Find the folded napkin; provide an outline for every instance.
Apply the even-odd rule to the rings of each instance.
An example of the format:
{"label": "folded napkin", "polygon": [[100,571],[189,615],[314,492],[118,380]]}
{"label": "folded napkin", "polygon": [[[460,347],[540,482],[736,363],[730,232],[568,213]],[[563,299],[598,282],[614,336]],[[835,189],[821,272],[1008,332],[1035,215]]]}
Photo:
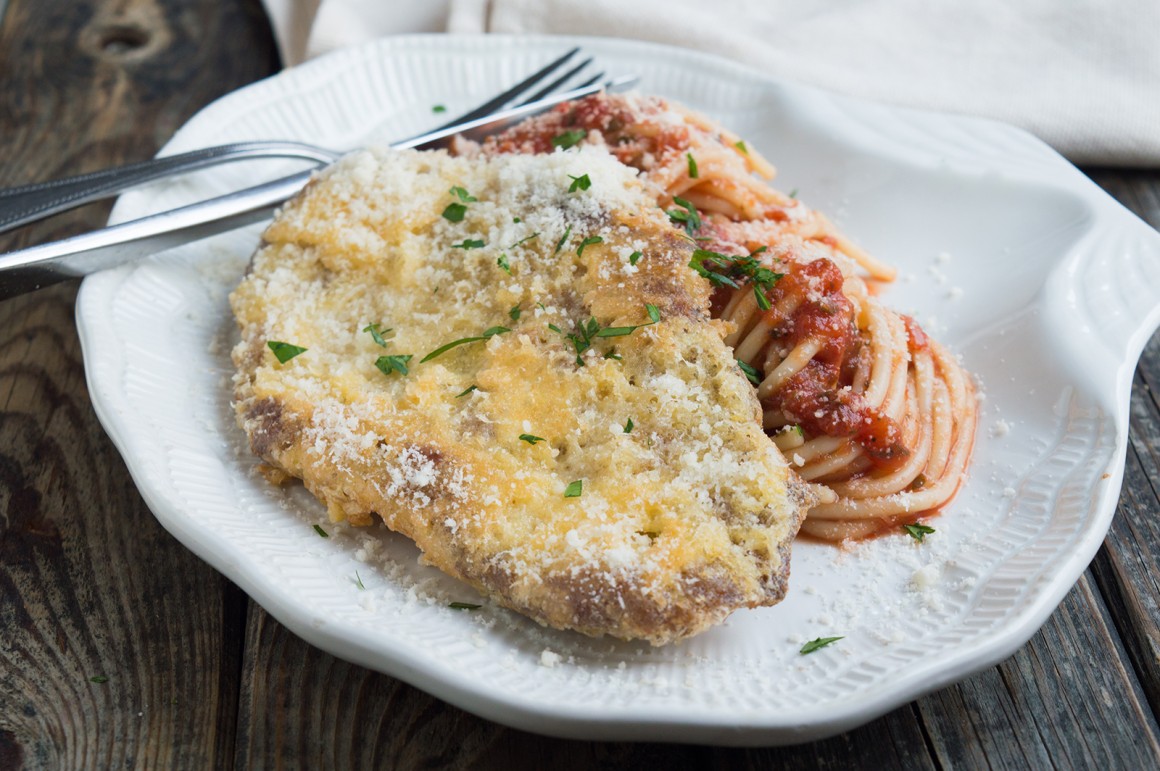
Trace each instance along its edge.
{"label": "folded napkin", "polygon": [[285,62],[289,65],[333,49],[387,35],[433,31],[599,35],[639,39],[697,49],[734,59],[777,77],[889,103],[989,117],[1016,124],[1038,135],[1075,163],[1160,167],[1160,3],[1150,0],[974,0],[971,4],[922,0],[647,0],[430,0],[422,3],[389,3],[378,0],[265,0]]}

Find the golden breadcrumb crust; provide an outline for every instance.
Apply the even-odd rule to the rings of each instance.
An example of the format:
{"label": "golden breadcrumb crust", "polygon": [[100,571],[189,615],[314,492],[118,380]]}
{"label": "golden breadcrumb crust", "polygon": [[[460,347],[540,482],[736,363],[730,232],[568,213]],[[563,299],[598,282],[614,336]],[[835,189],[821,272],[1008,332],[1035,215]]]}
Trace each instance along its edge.
{"label": "golden breadcrumb crust", "polygon": [[[428,561],[506,606],[554,627],[664,644],[702,631],[738,608],[776,604],[785,593],[790,547],[804,511],[803,490],[761,428],[759,404],[708,313],[709,286],[687,267],[694,245],[669,223],[631,170],[596,148],[536,156],[453,158],[441,153],[377,150],[349,155],[309,185],[270,225],[246,277],[230,298],[242,335],[234,353],[237,416],[256,454],[276,472],[301,479],[334,519],[365,525],[376,516],[417,543]],[[308,350],[281,364],[267,342],[286,342]],[[423,356],[454,340],[468,341],[421,364]]]}

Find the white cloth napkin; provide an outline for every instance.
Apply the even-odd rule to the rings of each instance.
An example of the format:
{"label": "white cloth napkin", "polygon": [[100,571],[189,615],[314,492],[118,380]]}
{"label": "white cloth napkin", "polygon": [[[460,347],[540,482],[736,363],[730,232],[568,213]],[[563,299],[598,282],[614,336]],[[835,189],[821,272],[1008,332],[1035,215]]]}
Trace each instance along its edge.
{"label": "white cloth napkin", "polygon": [[392,34],[434,31],[573,34],[625,37],[689,47],[735,59],[775,76],[889,103],[990,117],[1028,128],[1076,163],[1160,167],[1160,2],[1145,0],[906,0],[530,0],[428,0],[413,4],[380,0],[265,0],[285,62],[290,65],[336,48]]}

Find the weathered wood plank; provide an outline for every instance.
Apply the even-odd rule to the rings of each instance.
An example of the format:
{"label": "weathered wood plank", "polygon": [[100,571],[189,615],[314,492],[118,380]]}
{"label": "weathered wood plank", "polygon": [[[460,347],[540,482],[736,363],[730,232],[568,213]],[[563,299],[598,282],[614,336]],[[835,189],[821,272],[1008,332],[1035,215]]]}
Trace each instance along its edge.
{"label": "weathered wood plank", "polygon": [[[1132,399],[1132,444],[1119,509],[1108,539],[1089,571],[1037,635],[1008,662],[918,702],[940,762],[945,767],[1156,767],[1160,762],[1155,713],[1158,704],[1157,611],[1160,540],[1154,515],[1160,508],[1153,480],[1160,478],[1160,422],[1156,402],[1149,392],[1150,380],[1160,384],[1160,336],[1155,337],[1143,356]],[[1160,173],[1105,171],[1092,175],[1107,191],[1154,226],[1160,223]]]}
{"label": "weathered wood plank", "polygon": [[706,767],[806,769],[856,767],[862,764],[881,769],[933,769],[920,727],[910,706],[903,708],[863,728],[832,739],[798,747],[770,749],[727,749],[670,744],[563,741],[508,728],[457,709],[397,680],[342,661],[301,641],[254,604],[248,617],[236,768],[434,768],[575,769],[702,768]]}
{"label": "weathered wood plank", "polygon": [[[1123,487],[1117,511],[1108,538],[1092,566],[1093,575],[1104,597],[1153,711],[1160,710],[1160,522],[1156,519],[1160,509],[1160,333],[1152,338],[1142,354],[1133,382],[1128,453]],[[1094,180],[1118,200],[1155,228],[1160,228],[1160,172],[1100,172],[1092,175]]]}
{"label": "weathered wood plank", "polygon": [[[166,534],[142,503],[120,458],[99,426],[88,399],[73,318],[75,286],[65,285],[0,303],[0,630],[0,768],[227,767],[232,760],[245,597]],[[154,0],[11,0],[0,26],[0,184],[17,184],[145,158],[195,109],[219,94],[277,68],[269,32],[256,0],[225,5]],[[0,240],[0,251],[100,225],[108,208],[93,207]]]}
{"label": "weathered wood plank", "polygon": [[1160,732],[1099,595],[1085,575],[1031,641],[1008,660],[957,685],[917,702],[941,765],[948,768],[1148,768],[1160,763]]}
{"label": "weathered wood plank", "polygon": [[1108,604],[1153,711],[1160,709],[1160,521],[1156,518],[1160,508],[1160,406],[1156,389],[1160,388],[1160,335],[1149,343],[1134,380],[1128,455],[1121,497],[1108,539],[1092,566],[1094,576]]}

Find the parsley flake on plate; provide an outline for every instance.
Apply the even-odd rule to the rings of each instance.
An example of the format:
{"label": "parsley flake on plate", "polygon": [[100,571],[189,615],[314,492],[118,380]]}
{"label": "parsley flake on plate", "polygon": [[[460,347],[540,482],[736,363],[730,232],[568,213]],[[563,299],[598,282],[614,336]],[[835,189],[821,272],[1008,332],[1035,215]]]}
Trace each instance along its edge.
{"label": "parsley flake on plate", "polygon": [[451,203],[446,207],[442,213],[442,217],[451,222],[457,223],[462,221],[465,215],[467,209],[466,205],[459,203]]}
{"label": "parsley flake on plate", "polygon": [[274,354],[278,361],[283,364],[308,350],[307,348],[280,341],[268,341],[267,345]]}
{"label": "parsley flake on plate", "polygon": [[573,227],[569,224],[566,229],[563,235],[556,244],[554,254],[558,254],[566,242],[570,235]]}
{"label": "parsley flake on plate", "polygon": [[534,446],[536,443],[546,441],[544,438],[529,434],[522,434],[518,437],[520,441],[524,441]]}
{"label": "parsley flake on plate", "polygon": [[936,532],[935,529],[925,525],[916,523],[917,524],[906,524],[901,527],[915,540],[919,542],[924,542],[925,536]]}
{"label": "parsley flake on plate", "polygon": [[688,175],[691,179],[695,179],[699,178],[699,173],[697,164],[695,159],[691,153],[686,153],[688,171]]}
{"label": "parsley flake on plate", "polygon": [[485,241],[477,239],[466,239],[462,242],[457,244],[453,244],[451,248],[460,248],[467,250],[484,247],[487,243]]}
{"label": "parsley flake on plate", "polygon": [[603,238],[599,236],[594,236],[590,237],[585,237],[577,248],[577,255],[581,257],[586,246],[598,244],[603,242]]}
{"label": "parsley flake on plate", "polygon": [[631,265],[635,266],[642,256],[642,252],[638,251],[634,251],[629,257],[630,266]]}
{"label": "parsley flake on plate", "polygon": [[761,373],[753,366],[741,360],[736,360],[739,367],[753,385],[759,385],[762,381]]}
{"label": "parsley flake on plate", "polygon": [[329,538],[329,534],[318,524],[314,524],[313,528],[318,535],[323,538]]}
{"label": "parsley flake on plate", "polygon": [[382,329],[381,323],[372,323],[365,327],[361,330],[370,334],[375,343],[382,347],[387,347],[387,340],[389,336],[392,336],[393,328]]}
{"label": "parsley flake on plate", "polygon": [[508,249],[513,249],[527,242],[536,238],[540,235],[538,231],[512,244]]}
{"label": "parsley flake on plate", "polygon": [[762,265],[755,255],[762,253],[767,248],[763,247],[746,256],[739,255],[731,256],[703,249],[696,249],[689,264],[692,269],[715,286],[726,286],[740,289],[739,279],[747,279],[752,285],[757,304],[761,310],[769,310],[771,306],[767,293],[785,275],[776,272]]}
{"label": "parsley flake on plate", "polygon": [[693,204],[682,198],[678,197],[674,197],[673,202],[682,209],[673,209],[665,212],[674,224],[681,225],[685,227],[687,233],[691,235],[700,229],[703,223],[697,210]]}
{"label": "parsley flake on plate", "polygon": [[404,375],[409,374],[408,363],[414,356],[410,354],[401,354],[397,355],[384,355],[377,358],[374,365],[385,375],[389,375],[395,372]]}
{"label": "parsley flake on plate", "polygon": [[[599,338],[608,338],[626,336],[641,328],[660,322],[660,313],[656,306],[651,304],[646,304],[646,312],[650,319],[647,323],[632,326],[614,327],[602,327],[595,319],[590,317],[587,322],[577,324],[575,333],[565,335],[559,328],[552,324],[548,325],[551,330],[565,336],[568,340],[572,342],[576,353],[576,362],[578,366],[584,366],[582,355],[592,347],[593,341]],[[611,351],[604,357],[618,359],[622,358]]]}
{"label": "parsley flake on plate", "polygon": [[509,259],[505,253],[501,253],[496,262],[497,266],[510,275],[511,271]]}
{"label": "parsley flake on plate", "polygon": [[587,173],[580,176],[567,175],[573,180],[568,190],[570,194],[579,191],[587,191],[591,186],[591,181]]}
{"label": "parsley flake on plate", "polygon": [[479,609],[483,605],[463,602],[451,602],[448,606],[449,608],[457,610],[472,610]]}
{"label": "parsley flake on plate", "polygon": [[477,198],[468,193],[466,189],[460,186],[453,186],[448,193],[458,198],[461,202],[465,203],[478,202]]}
{"label": "parsley flake on plate", "polygon": [[627,434],[631,433],[634,427],[633,421],[630,416],[627,421],[624,427],[624,433]]}
{"label": "parsley flake on plate", "polygon": [[800,654],[805,655],[813,652],[829,645],[844,638],[840,636],[833,637],[817,638],[804,644],[800,650]]}
{"label": "parsley flake on plate", "polygon": [[564,498],[576,498],[582,496],[583,486],[583,480],[577,480],[568,484],[564,492]]}
{"label": "parsley flake on plate", "polygon": [[453,341],[442,346],[427,354],[419,363],[425,363],[450,350],[458,346],[462,345],[486,340],[498,334],[501,334],[512,331],[508,328],[500,326],[496,326],[488,329],[478,336],[463,338]]}
{"label": "parsley flake on plate", "polygon": [[551,143],[553,147],[558,147],[566,150],[574,146],[584,139],[587,133],[584,129],[566,131],[552,138]]}
{"label": "parsley flake on plate", "polygon": [[460,398],[474,391],[478,390],[478,386],[474,384],[457,394],[455,398]]}

